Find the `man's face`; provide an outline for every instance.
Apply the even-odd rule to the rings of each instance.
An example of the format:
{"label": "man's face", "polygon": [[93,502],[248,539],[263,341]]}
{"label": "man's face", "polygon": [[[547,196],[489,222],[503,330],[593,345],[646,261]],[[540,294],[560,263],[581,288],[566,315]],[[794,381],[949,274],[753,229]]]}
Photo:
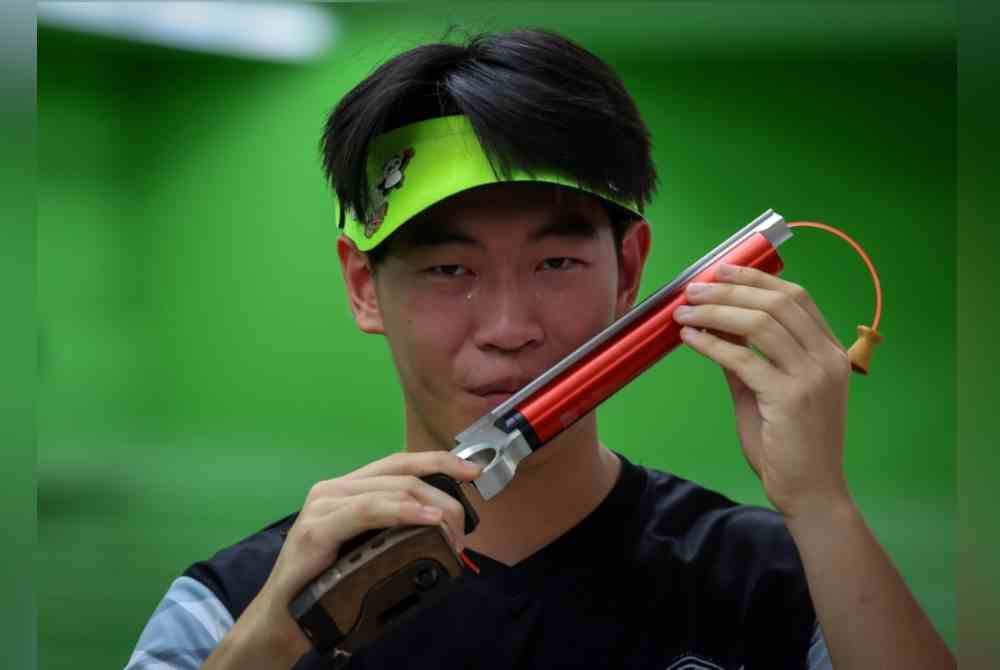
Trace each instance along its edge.
{"label": "man's face", "polygon": [[385,259],[373,270],[374,320],[366,330],[385,333],[397,367],[407,405],[408,436],[428,446],[451,448],[453,436],[610,323],[627,307],[632,298],[623,295],[620,265],[606,211],[593,197],[548,185],[506,183],[466,191],[439,203],[402,227],[393,238]]}

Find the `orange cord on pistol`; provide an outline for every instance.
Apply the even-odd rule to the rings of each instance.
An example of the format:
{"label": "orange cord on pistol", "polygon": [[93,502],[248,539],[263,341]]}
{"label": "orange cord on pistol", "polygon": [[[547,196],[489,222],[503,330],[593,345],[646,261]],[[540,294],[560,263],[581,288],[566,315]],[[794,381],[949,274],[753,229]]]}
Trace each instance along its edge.
{"label": "orange cord on pistol", "polygon": [[459,553],[459,557],[466,566],[476,574],[480,574],[480,568],[467,556],[464,551]]}
{"label": "orange cord on pistol", "polygon": [[860,245],[845,233],[834,227],[826,224],[815,222],[802,221],[788,223],[788,228],[805,227],[816,228],[830,232],[845,240],[859,253],[866,265],[873,279],[876,293],[875,315],[871,326],[858,325],[857,330],[859,338],[848,350],[848,355],[854,371],[867,375],[873,348],[884,339],[877,331],[881,318],[883,301],[881,285],[878,275],[869,257]]}

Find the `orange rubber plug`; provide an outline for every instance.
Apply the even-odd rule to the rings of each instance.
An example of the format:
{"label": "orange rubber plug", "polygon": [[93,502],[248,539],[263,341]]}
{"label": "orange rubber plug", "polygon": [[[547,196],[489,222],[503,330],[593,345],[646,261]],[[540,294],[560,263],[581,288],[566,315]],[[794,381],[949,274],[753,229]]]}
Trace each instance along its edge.
{"label": "orange rubber plug", "polygon": [[853,370],[862,374],[867,375],[869,367],[871,356],[875,346],[881,342],[883,338],[878,332],[864,325],[859,325],[857,328],[859,338],[848,350],[848,354]]}

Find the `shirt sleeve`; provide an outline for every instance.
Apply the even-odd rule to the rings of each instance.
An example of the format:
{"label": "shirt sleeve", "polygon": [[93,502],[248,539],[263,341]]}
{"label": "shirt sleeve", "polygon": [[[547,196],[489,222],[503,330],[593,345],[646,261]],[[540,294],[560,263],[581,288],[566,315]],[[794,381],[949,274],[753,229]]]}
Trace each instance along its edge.
{"label": "shirt sleeve", "polygon": [[833,670],[823,634],[818,622],[815,627],[813,635],[811,639],[807,657],[807,666],[808,670]]}
{"label": "shirt sleeve", "polygon": [[147,623],[124,670],[198,670],[203,664],[234,623],[231,614],[212,592],[197,580],[184,576],[175,580]]}

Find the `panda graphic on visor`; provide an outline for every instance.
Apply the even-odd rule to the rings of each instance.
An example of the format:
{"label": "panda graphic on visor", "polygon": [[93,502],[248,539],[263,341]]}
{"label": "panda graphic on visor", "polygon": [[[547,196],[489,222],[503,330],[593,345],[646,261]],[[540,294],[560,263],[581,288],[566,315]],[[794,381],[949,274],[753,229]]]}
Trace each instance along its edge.
{"label": "panda graphic on visor", "polygon": [[390,192],[403,186],[406,168],[415,153],[414,148],[407,148],[390,158],[384,165],[382,171],[382,176],[376,185],[373,194],[372,206],[364,228],[365,236],[369,238],[375,234],[383,222],[388,212],[388,196]]}

